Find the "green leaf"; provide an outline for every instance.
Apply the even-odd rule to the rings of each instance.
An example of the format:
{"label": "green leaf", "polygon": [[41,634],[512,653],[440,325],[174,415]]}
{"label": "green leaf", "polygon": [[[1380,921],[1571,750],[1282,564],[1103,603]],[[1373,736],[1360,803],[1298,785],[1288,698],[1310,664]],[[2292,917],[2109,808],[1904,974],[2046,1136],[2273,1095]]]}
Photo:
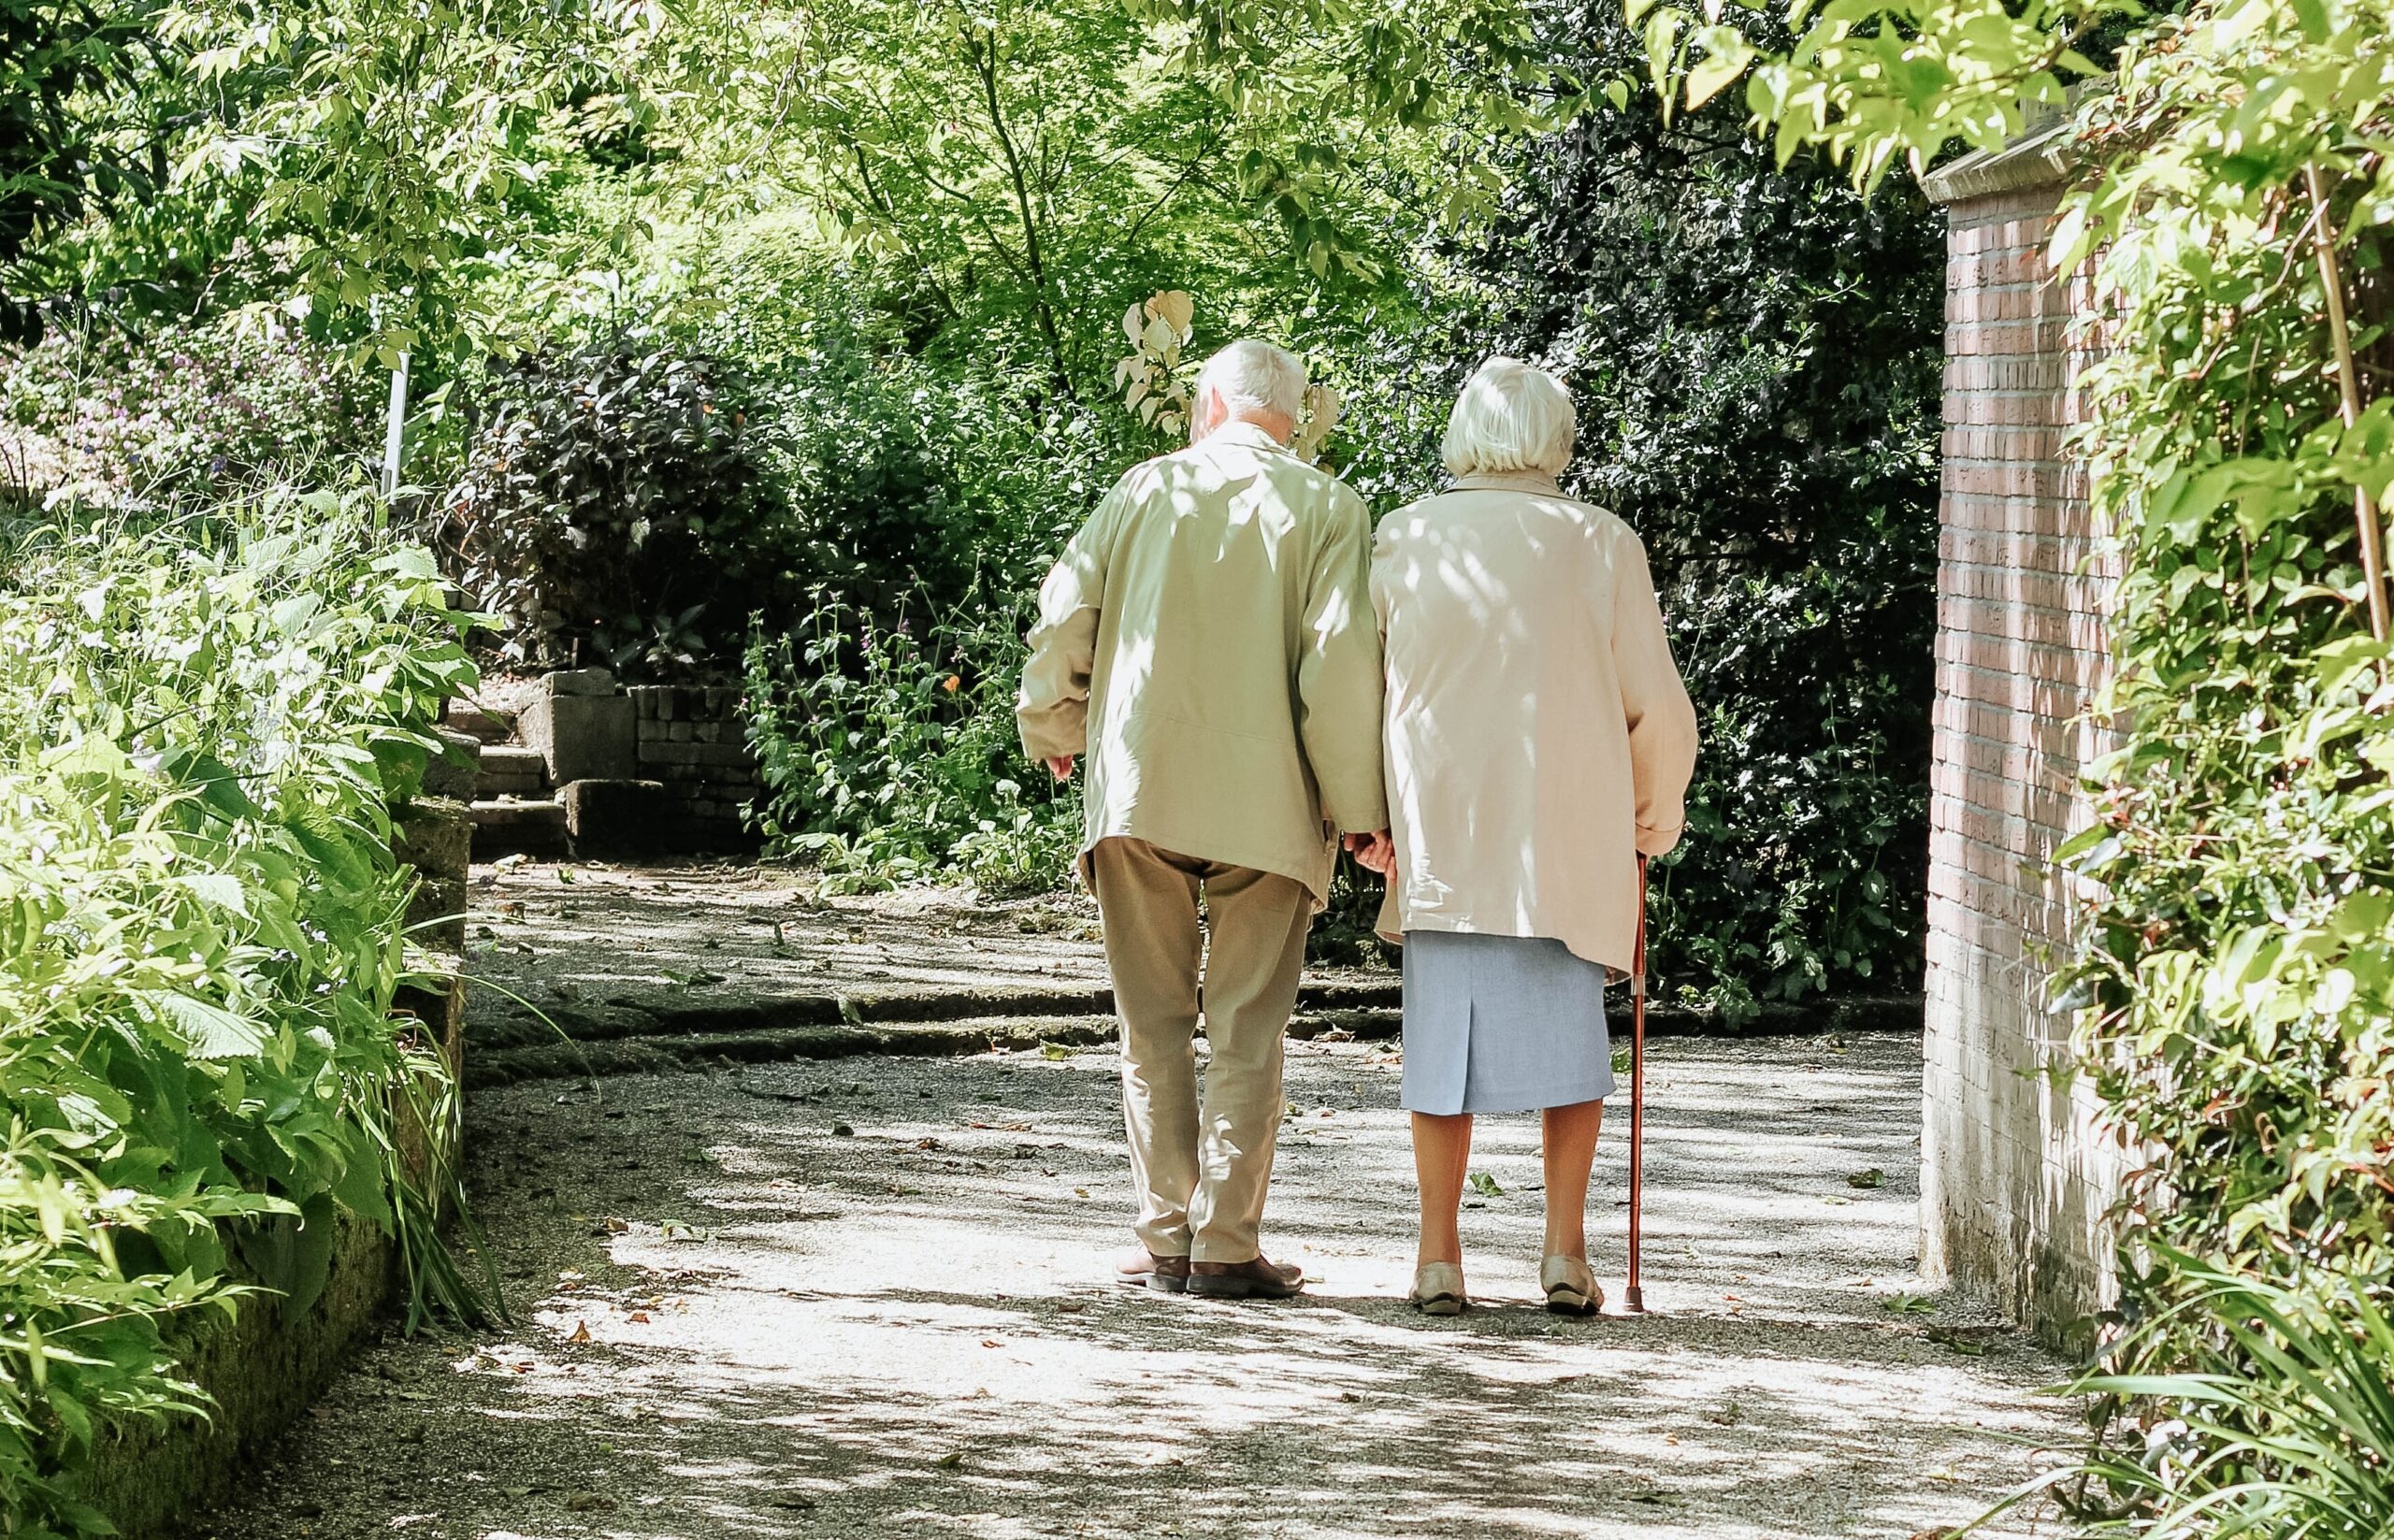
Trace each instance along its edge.
{"label": "green leaf", "polygon": [[154,1011],[181,1036],[191,1056],[205,1060],[260,1057],[271,1034],[268,1029],[223,1007],[179,992],[151,992],[145,997]]}

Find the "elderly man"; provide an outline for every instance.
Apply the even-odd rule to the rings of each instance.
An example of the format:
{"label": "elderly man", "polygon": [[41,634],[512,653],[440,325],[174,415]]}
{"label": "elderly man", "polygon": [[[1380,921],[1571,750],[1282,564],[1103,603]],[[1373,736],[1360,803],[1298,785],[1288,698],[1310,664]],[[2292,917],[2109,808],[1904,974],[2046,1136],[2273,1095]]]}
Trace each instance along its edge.
{"label": "elderly man", "polygon": [[[1082,874],[1099,901],[1122,1033],[1124,1104],[1143,1247],[1118,1269],[1124,1282],[1220,1298],[1286,1297],[1299,1291],[1302,1272],[1264,1259],[1258,1236],[1283,1104],[1282,1051],[1312,914],[1322,907],[1343,831],[1356,846],[1387,826],[1380,736],[1382,666],[1368,584],[1369,519],[1353,491],[1288,450],[1306,386],[1304,366],[1278,348],[1243,339],[1205,364],[1194,393],[1191,447],[1139,465],[1116,483],[1046,581],[1017,710],[1025,749],[1061,779],[1087,755]],[[1210,1053],[1201,1105],[1193,1040],[1202,1008]]]}

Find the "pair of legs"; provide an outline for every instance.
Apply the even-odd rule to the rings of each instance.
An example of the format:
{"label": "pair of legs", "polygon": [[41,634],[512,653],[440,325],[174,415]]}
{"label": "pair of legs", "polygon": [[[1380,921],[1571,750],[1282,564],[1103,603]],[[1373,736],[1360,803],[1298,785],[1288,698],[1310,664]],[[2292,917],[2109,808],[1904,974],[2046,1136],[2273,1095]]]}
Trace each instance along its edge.
{"label": "pair of legs", "polygon": [[[1603,1101],[1599,1100],[1546,1109],[1541,1115],[1546,1200],[1545,1254],[1586,1260],[1584,1212],[1588,1185],[1603,1115]],[[1421,1235],[1417,1263],[1460,1262],[1459,1209],[1467,1176],[1473,1119],[1470,1114],[1442,1115],[1415,1112],[1411,1115],[1421,1212]]]}
{"label": "pair of legs", "polygon": [[[1305,885],[1285,876],[1182,856],[1136,840],[1114,837],[1097,843],[1089,857],[1123,1037],[1124,1115],[1140,1208],[1137,1233],[1150,1255],[1206,1264],[1248,1264],[1261,1257],[1260,1227],[1283,1109],[1283,1041],[1296,995],[1314,903]],[[1201,1099],[1193,1043],[1202,1010],[1211,1054]]]}

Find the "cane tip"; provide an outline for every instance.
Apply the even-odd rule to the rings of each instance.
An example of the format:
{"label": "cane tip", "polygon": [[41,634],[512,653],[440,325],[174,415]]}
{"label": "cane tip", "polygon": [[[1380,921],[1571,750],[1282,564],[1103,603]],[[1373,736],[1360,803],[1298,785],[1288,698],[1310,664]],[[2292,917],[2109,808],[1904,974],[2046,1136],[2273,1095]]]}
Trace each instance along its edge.
{"label": "cane tip", "polygon": [[1622,1298],[1622,1310],[1624,1315],[1641,1315],[1647,1312],[1643,1301],[1641,1288],[1634,1287],[1624,1288]]}

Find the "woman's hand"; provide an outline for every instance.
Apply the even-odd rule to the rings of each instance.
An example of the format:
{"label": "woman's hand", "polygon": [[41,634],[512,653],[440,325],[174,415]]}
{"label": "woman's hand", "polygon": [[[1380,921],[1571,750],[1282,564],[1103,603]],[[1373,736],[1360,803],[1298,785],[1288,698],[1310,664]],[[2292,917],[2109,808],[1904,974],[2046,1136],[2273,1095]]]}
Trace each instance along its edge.
{"label": "woman's hand", "polygon": [[1363,866],[1386,879],[1392,874],[1395,864],[1395,853],[1391,831],[1385,829],[1369,834],[1348,833],[1343,840],[1344,848]]}

